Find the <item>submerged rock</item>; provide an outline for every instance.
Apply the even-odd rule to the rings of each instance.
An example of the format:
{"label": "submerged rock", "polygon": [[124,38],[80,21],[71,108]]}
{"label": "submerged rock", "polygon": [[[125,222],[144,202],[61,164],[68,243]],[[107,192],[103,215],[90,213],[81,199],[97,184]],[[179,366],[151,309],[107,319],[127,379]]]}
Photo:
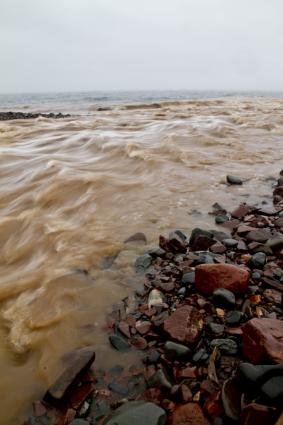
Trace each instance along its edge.
{"label": "submerged rock", "polygon": [[232,175],[227,175],[226,178],[227,183],[231,184],[232,185],[241,185],[243,184],[243,180],[239,177]]}

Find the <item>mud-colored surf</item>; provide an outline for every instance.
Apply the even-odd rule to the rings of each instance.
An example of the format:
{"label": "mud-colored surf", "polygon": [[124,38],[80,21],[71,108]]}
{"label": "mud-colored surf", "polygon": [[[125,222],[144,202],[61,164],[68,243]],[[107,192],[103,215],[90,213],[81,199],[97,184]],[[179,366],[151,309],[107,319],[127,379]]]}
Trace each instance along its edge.
{"label": "mud-colored surf", "polygon": [[[160,234],[177,227],[189,232],[193,226],[212,225],[212,219],[207,213],[215,201],[230,208],[242,201],[257,202],[261,196],[270,194],[270,176],[276,176],[283,167],[283,100],[267,98],[239,99],[227,99],[161,103],[157,105],[116,106],[106,111],[91,111],[87,115],[58,120],[39,118],[35,120],[19,120],[0,123],[0,207],[0,274],[0,333],[0,399],[1,425],[19,425],[29,410],[32,400],[40,397],[62,367],[60,357],[72,349],[88,344],[97,345],[97,367],[127,361],[110,350],[103,327],[105,314],[111,306],[140,284],[132,269],[136,256],[148,247],[122,244],[124,239],[138,231],[146,233],[150,247]],[[227,173],[238,175],[247,180],[243,186],[229,187],[224,184]],[[119,254],[110,269],[103,269],[103,258]]]}

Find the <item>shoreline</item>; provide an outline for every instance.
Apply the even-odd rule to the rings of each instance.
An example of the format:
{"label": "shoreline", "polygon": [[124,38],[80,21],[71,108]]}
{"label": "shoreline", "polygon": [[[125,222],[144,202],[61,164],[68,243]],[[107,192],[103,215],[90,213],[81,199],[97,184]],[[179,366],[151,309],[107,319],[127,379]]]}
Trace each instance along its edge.
{"label": "shoreline", "polygon": [[[47,392],[42,401],[34,403],[34,415],[25,424],[73,425],[102,424],[130,424],[134,417],[136,425],[145,423],[149,424],[220,425],[237,424],[250,425],[257,421],[262,425],[274,425],[282,415],[283,385],[283,308],[282,302],[283,280],[283,172],[273,192],[274,207],[255,207],[242,204],[229,214],[222,206],[215,204],[212,212],[219,230],[206,230],[195,228],[189,237],[178,230],[170,234],[168,238],[160,236],[159,247],[137,258],[135,266],[137,272],[145,275],[144,287],[115,306],[107,321],[110,344],[119,351],[140,350],[143,354],[143,365],[134,364],[124,368],[117,366],[107,371],[98,371],[92,366],[93,375],[87,372],[94,359],[95,346],[75,352],[66,370]],[[132,236],[136,241],[144,237],[140,233]],[[141,422],[142,415],[148,415],[146,422]]]}

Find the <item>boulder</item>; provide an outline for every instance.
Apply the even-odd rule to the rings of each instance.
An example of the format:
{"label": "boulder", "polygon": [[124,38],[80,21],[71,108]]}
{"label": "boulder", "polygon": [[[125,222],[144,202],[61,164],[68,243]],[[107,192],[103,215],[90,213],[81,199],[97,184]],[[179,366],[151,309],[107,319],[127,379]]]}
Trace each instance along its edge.
{"label": "boulder", "polygon": [[250,274],[247,270],[230,264],[201,264],[196,267],[195,271],[196,287],[199,292],[204,294],[209,295],[213,293],[215,289],[220,288],[224,288],[236,294],[244,294],[246,291],[248,286]]}
{"label": "boulder", "polygon": [[192,344],[196,342],[199,336],[203,326],[202,314],[195,308],[186,304],[185,306],[179,308],[164,321],[164,330],[172,340],[177,341],[183,343]]}
{"label": "boulder", "polygon": [[253,363],[262,363],[270,361],[277,363],[283,363],[283,321],[275,319],[263,318],[253,318],[246,323],[242,328],[243,332],[243,352],[247,359],[248,359]]}

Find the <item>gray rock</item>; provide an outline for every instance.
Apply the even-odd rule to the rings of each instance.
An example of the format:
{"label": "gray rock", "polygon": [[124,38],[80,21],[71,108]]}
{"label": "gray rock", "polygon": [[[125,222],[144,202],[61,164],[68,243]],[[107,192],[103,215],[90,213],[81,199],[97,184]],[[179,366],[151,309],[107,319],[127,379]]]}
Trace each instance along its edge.
{"label": "gray rock", "polygon": [[199,363],[205,361],[209,358],[209,355],[204,348],[200,348],[193,356],[192,361],[195,363]]}
{"label": "gray rock", "polygon": [[184,274],[182,278],[181,283],[186,286],[189,285],[194,284],[195,282],[195,272],[193,271],[194,272],[189,272]]}
{"label": "gray rock", "polygon": [[163,249],[159,247],[155,247],[157,248],[152,248],[152,249],[148,251],[148,254],[153,258],[159,257],[163,257],[166,253],[167,252]]}
{"label": "gray rock", "polygon": [[274,376],[265,382],[261,387],[261,392],[270,399],[276,401],[283,401],[283,376]]}
{"label": "gray rock", "polygon": [[241,185],[243,184],[243,180],[239,177],[232,175],[227,175],[226,178],[227,183],[231,184],[232,185]]}
{"label": "gray rock", "polygon": [[252,279],[256,280],[260,280],[261,278],[261,273],[257,271],[255,272],[253,272],[251,278],[252,276]]}
{"label": "gray rock", "polygon": [[146,244],[147,242],[147,240],[145,234],[141,232],[138,232],[132,235],[123,242],[126,243],[141,243]]}
{"label": "gray rock", "polygon": [[70,424],[71,425],[89,425],[89,422],[82,419],[77,419],[73,420]]}
{"label": "gray rock", "polygon": [[117,334],[114,333],[109,336],[109,340],[112,346],[117,350],[121,352],[128,351],[130,347],[130,346],[127,340],[126,340],[121,336]]}
{"label": "gray rock", "polygon": [[219,288],[213,291],[213,302],[217,307],[226,308],[234,308],[236,300],[235,299],[235,295],[230,291],[224,288]]}
{"label": "gray rock", "polygon": [[147,254],[145,254],[137,258],[135,264],[135,268],[137,272],[142,273],[150,266],[152,262],[152,258],[151,255]]}
{"label": "gray rock", "polygon": [[191,350],[187,347],[181,344],[176,343],[169,341],[164,345],[164,350],[166,357],[170,360],[175,360],[184,361],[188,360],[191,356]]}
{"label": "gray rock", "polygon": [[177,294],[179,297],[183,297],[185,296],[187,292],[187,288],[185,287],[183,287],[179,289],[177,293]]}
{"label": "gray rock", "polygon": [[237,310],[235,310],[227,313],[226,318],[226,324],[231,325],[231,326],[236,325],[240,323],[243,317],[244,316],[242,312]]}
{"label": "gray rock", "polygon": [[224,332],[224,325],[212,322],[211,321],[208,325],[208,327],[210,331],[213,335],[218,336],[222,335]]}
{"label": "gray rock", "polygon": [[267,247],[272,249],[272,251],[276,251],[281,249],[282,247],[283,249],[283,235],[281,234],[280,234],[275,237],[267,240],[266,245]]}
{"label": "gray rock", "polygon": [[280,212],[279,212],[278,216],[280,217],[278,218],[283,218],[283,211],[282,211]]}
{"label": "gray rock", "polygon": [[198,228],[194,228],[192,231],[190,238],[189,243],[190,246],[193,251],[207,250],[214,242],[213,238],[213,234],[209,231]]}
{"label": "gray rock", "polygon": [[229,239],[223,239],[222,242],[227,248],[236,248],[238,244],[239,241],[231,238],[227,238]]}
{"label": "gray rock", "polygon": [[215,223],[218,224],[222,224],[229,220],[228,216],[226,215],[217,215],[215,218]]}
{"label": "gray rock", "polygon": [[283,364],[271,365],[254,365],[250,363],[243,362],[239,366],[239,372],[241,377],[251,383],[257,385],[264,382],[269,379],[275,376],[283,376]]}
{"label": "gray rock", "polygon": [[254,268],[259,268],[259,269],[263,268],[266,262],[266,254],[262,252],[258,252],[254,254],[250,260],[249,265]]}
{"label": "gray rock", "polygon": [[158,369],[158,370],[148,381],[149,386],[154,386],[165,389],[166,390],[171,390],[172,386],[172,384],[166,372],[162,369]]}
{"label": "gray rock", "polygon": [[112,418],[106,421],[105,425],[165,425],[166,421],[166,412],[158,406],[152,403],[143,401],[132,401],[123,405],[114,411]]}
{"label": "gray rock", "polygon": [[234,355],[237,354],[238,350],[238,348],[237,344],[234,340],[230,339],[226,338],[228,339],[213,339],[210,343],[210,345],[212,349],[216,347],[219,349],[222,354],[230,355]]}

